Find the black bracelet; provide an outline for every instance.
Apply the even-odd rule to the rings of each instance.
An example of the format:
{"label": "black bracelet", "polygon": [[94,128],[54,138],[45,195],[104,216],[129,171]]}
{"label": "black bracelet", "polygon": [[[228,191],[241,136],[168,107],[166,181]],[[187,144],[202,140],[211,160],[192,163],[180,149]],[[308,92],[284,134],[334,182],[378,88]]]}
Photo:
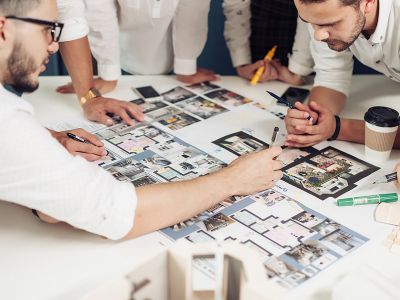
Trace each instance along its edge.
{"label": "black bracelet", "polygon": [[341,126],[341,122],[339,116],[335,115],[336,126],[335,130],[333,134],[330,138],[326,139],[329,141],[333,141],[336,140],[340,132]]}

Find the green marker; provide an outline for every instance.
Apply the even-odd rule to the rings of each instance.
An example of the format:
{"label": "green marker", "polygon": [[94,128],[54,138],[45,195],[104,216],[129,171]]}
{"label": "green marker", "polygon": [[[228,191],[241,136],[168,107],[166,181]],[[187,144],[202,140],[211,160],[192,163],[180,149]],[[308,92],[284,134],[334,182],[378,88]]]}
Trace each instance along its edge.
{"label": "green marker", "polygon": [[378,204],[382,202],[396,202],[398,199],[398,194],[396,193],[391,193],[387,194],[382,194],[365,196],[361,196],[349,198],[338,199],[337,201],[337,205],[340,206],[350,206],[357,205],[374,204]]}

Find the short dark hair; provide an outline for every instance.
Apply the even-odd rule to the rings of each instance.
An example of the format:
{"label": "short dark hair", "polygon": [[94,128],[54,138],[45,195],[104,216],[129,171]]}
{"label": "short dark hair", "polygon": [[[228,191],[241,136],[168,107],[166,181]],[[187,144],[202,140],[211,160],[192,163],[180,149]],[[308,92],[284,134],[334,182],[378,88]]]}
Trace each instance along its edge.
{"label": "short dark hair", "polygon": [[30,12],[32,10],[37,7],[41,4],[42,0],[0,0],[0,14],[4,15],[5,16],[10,15],[23,16]]}
{"label": "short dark hair", "polygon": [[[337,0],[344,6],[350,6],[359,7],[361,0]],[[305,4],[314,3],[322,3],[327,1],[329,0],[301,0],[299,1]]]}

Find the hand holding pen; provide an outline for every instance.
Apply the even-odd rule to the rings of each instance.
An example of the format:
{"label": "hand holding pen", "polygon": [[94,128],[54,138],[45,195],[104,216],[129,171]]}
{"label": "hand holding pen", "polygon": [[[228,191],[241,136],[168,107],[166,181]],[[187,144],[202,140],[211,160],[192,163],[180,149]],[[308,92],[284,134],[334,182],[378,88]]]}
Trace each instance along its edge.
{"label": "hand holding pen", "polygon": [[60,144],[69,152],[73,155],[79,155],[83,157],[89,161],[94,161],[98,160],[107,155],[107,152],[104,148],[104,144],[94,135],[82,129],[68,130],[70,131],[59,132],[51,131],[52,136],[57,139]]}

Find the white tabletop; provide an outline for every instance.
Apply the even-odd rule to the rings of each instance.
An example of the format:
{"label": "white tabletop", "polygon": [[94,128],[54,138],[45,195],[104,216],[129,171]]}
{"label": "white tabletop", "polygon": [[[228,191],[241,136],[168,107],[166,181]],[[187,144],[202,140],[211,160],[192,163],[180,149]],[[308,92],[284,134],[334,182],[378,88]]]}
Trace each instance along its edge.
{"label": "white tabletop", "polygon": [[[36,220],[28,209],[0,201],[0,299],[78,299],[99,284],[109,280],[130,270],[137,264],[161,250],[169,241],[158,233],[151,234],[126,242],[111,242],[87,233],[72,229],[64,225],[47,225]],[[295,199],[371,239],[367,244],[292,291],[287,295],[287,299],[330,299],[330,287],[344,274],[361,266],[370,265],[390,278],[400,279],[400,257],[389,253],[382,243],[391,230],[392,226],[376,223],[373,218],[374,206],[350,207],[345,209],[338,207],[331,201],[307,201],[303,199]],[[342,115],[346,117],[361,118],[368,107],[375,105],[384,105],[400,110],[399,85],[383,76],[376,75],[354,76],[351,94]],[[83,118],[78,102],[73,95],[60,95],[55,92],[55,87],[68,81],[67,77],[42,77],[40,90],[26,97],[34,106],[37,118],[45,125],[69,119]],[[126,76],[120,80],[117,90],[108,96],[129,100],[136,98],[129,87],[151,84],[161,92],[179,84],[173,77],[163,76]],[[268,104],[272,101],[264,94],[267,88],[281,94],[288,87],[284,84],[276,82],[263,84],[251,87],[245,81],[235,77],[223,77],[218,84],[257,101]],[[334,141],[332,145],[360,158],[365,159],[362,145]],[[400,153],[393,151],[391,159],[381,167],[380,175],[392,170],[397,160],[400,160]],[[181,134],[192,143],[199,143],[194,138],[189,126]],[[269,134],[270,130],[260,125],[256,130],[259,135]],[[379,188],[373,191],[367,186],[364,190],[370,193],[380,192]],[[232,121],[232,125],[242,128],[246,124],[237,124]]]}

